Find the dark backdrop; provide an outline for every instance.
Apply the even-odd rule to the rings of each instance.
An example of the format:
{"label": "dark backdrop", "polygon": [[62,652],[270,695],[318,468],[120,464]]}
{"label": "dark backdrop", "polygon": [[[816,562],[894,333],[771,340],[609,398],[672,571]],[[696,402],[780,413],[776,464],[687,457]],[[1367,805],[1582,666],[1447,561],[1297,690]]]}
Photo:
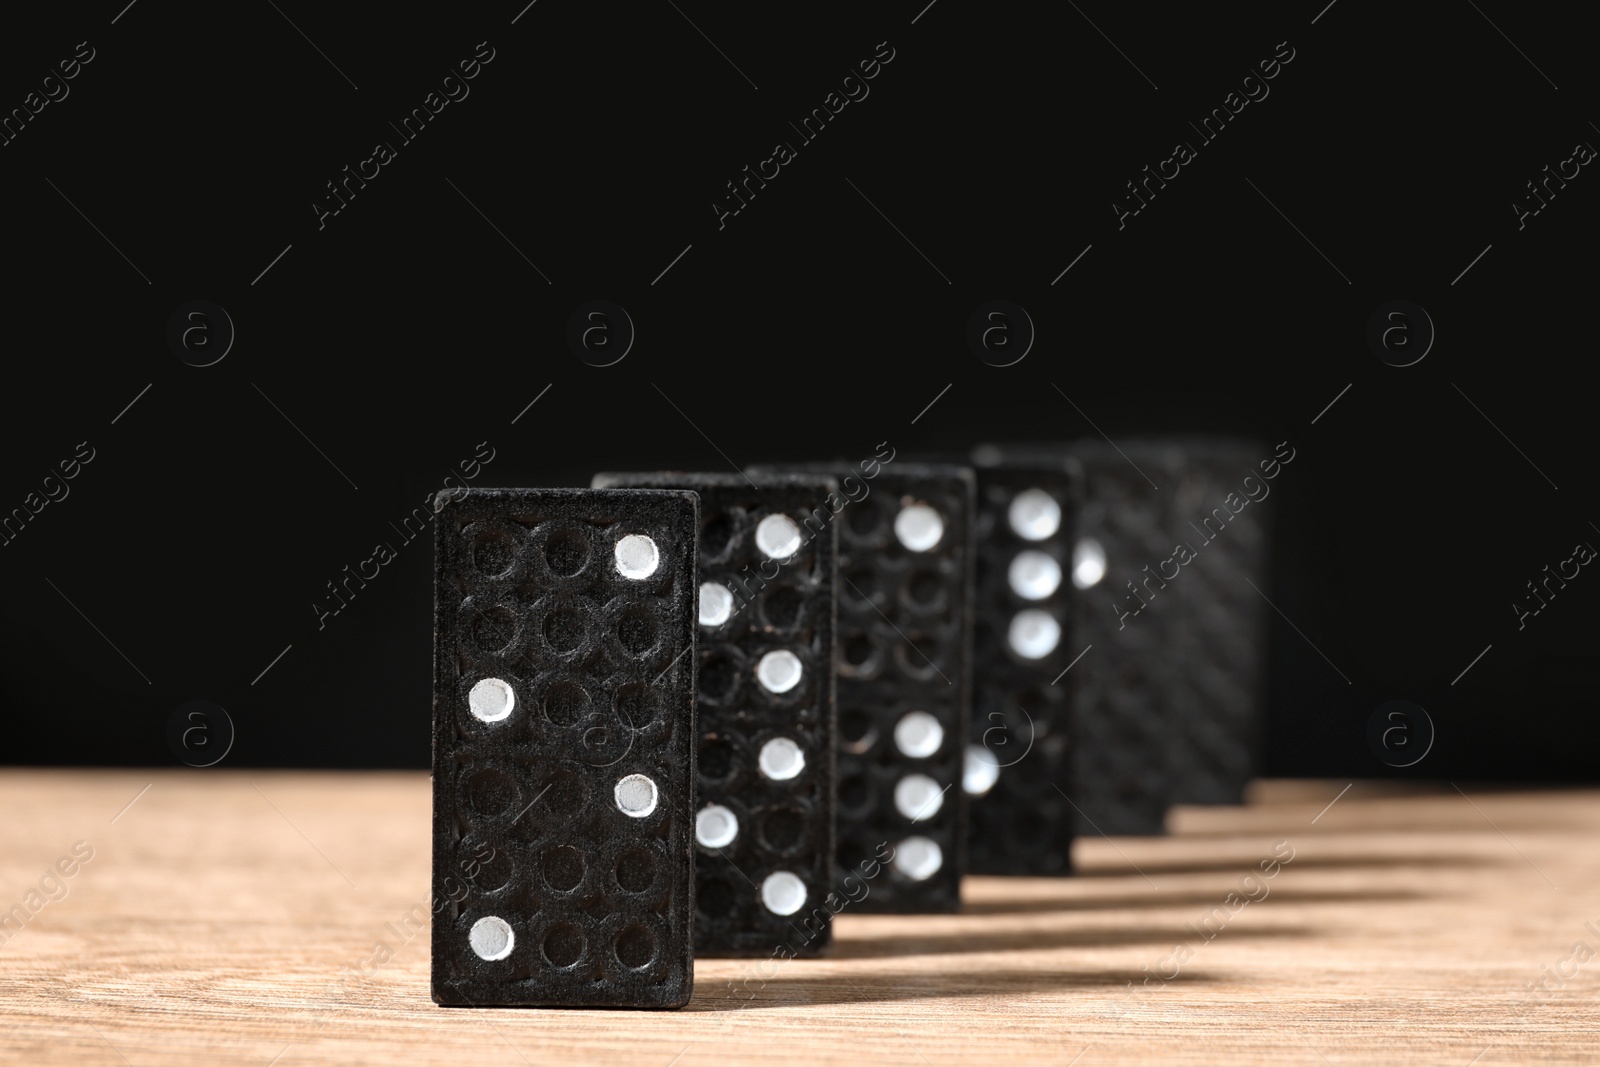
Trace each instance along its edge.
{"label": "dark backdrop", "polygon": [[[16,109],[0,157],[6,212],[6,372],[0,511],[53,496],[0,546],[1,763],[172,764],[168,720],[190,699],[225,707],[238,732],[225,765],[426,766],[428,741],[431,538],[406,543],[395,528],[465,460],[475,485],[583,485],[596,469],[721,469],[762,460],[962,449],[979,440],[1216,431],[1291,442],[1298,454],[1266,504],[1276,524],[1266,773],[1281,775],[1379,775],[1363,734],[1371,709],[1394,697],[1427,707],[1439,731],[1433,752],[1405,775],[1592,780],[1599,733],[1591,667],[1600,580],[1581,573],[1520,630],[1513,601],[1596,531],[1589,331],[1597,179],[1572,159],[1576,143],[1597,142],[1589,45],[1572,11],[1466,4],[1007,5],[951,0],[760,7],[706,0],[607,5],[554,0],[413,8],[111,0],[9,21],[0,43],[0,107]],[[1038,337],[1021,363],[995,368],[967,346],[968,315],[991,298],[1025,307]],[[1367,344],[1368,316],[1391,299],[1425,307],[1438,338],[1420,364],[1390,367]],[[566,341],[573,310],[596,298],[625,308],[637,337],[621,363],[592,367]],[[194,299],[225,308],[237,335],[220,363],[188,366],[167,341],[169,318]],[[1196,128],[1257,67],[1293,55],[1209,144]],[[796,154],[735,216],[713,207],[783,140]],[[382,542],[398,552],[336,615],[326,589]],[[1162,166],[1180,140],[1198,150],[1135,216],[1126,183]],[[857,96],[808,143],[793,126],[846,87]],[[433,92],[456,95],[407,142],[396,127]],[[348,167],[373,175],[336,215],[326,186]],[[1517,212],[1546,166],[1577,175]],[[459,62],[492,52],[469,82],[443,82]],[[93,50],[69,82],[43,80],[62,61]],[[892,48],[865,87],[843,77]],[[222,342],[214,315],[189,344]],[[365,164],[380,140],[395,148],[387,165]]]}

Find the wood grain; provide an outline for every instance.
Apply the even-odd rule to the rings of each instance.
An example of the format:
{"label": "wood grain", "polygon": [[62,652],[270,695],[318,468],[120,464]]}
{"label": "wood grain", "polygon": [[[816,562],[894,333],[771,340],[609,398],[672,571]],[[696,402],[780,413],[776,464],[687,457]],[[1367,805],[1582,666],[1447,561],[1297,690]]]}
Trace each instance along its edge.
{"label": "wood grain", "polygon": [[[749,1063],[910,1064],[1398,1064],[1596,1063],[1600,950],[1600,793],[1396,788],[1369,783],[1259,783],[1246,808],[1175,810],[1169,838],[1080,841],[1080,877],[1062,880],[969,879],[967,913],[955,916],[840,916],[837,951],[824,960],[698,962],[694,1002],[679,1012],[440,1009],[428,1000],[428,938],[395,933],[409,911],[428,912],[429,794],[426,775],[206,772],[0,771],[0,910],[55,892],[18,931],[0,930],[0,1052],[13,1063],[300,1065],[315,1064],[521,1065],[601,1062],[656,1067]],[[44,876],[81,841],[94,856],[58,882]],[[393,958],[372,962],[379,942],[390,944]]]}

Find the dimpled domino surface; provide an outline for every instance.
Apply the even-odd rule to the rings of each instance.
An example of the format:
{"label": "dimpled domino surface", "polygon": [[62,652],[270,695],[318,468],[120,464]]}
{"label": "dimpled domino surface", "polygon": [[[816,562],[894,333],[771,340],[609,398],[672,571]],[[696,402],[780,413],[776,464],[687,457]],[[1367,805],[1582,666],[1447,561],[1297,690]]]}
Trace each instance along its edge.
{"label": "dimpled domino surface", "polygon": [[[687,1003],[692,988],[695,599],[697,500],[692,493],[636,490],[469,490],[441,492],[436,507],[433,877],[434,899],[450,902],[436,913],[432,934],[432,994],[441,1005],[674,1007]],[[660,550],[655,572],[641,581],[622,577],[613,557],[617,541],[630,534],[647,534]],[[516,698],[511,713],[498,722],[481,722],[469,709],[469,692],[488,677],[509,682]],[[505,959],[481,959],[468,942],[475,923],[491,915],[507,922],[516,940]],[[622,777],[647,775],[659,788],[659,801],[645,818],[620,811],[613,792]]]}
{"label": "dimpled domino surface", "polygon": [[[770,956],[781,944],[797,955],[814,954],[832,942],[831,911],[824,904],[833,878],[835,701],[833,670],[836,599],[836,528],[826,499],[837,483],[822,475],[755,475],[753,484],[740,474],[597,474],[594,485],[694,489],[701,498],[700,581],[735,590],[734,614],[718,627],[700,627],[698,690],[698,804],[726,806],[738,820],[738,834],[726,847],[696,846],[696,954],[706,956]],[[756,527],[769,515],[788,516],[804,541],[794,556],[770,562],[756,544]],[[793,778],[777,782],[758,769],[760,747],[775,736],[794,740],[804,755],[805,769]],[[778,915],[763,905],[759,889],[770,875],[783,870],[797,875],[806,887],[806,904],[793,915]],[[801,682],[787,693],[775,694],[761,684],[755,670],[763,655],[780,649],[795,653],[802,666]]]}
{"label": "dimpled domino surface", "polygon": [[1157,442],[1122,441],[1119,448],[1100,441],[1082,441],[1070,447],[1084,471],[1084,502],[1080,512],[1079,535],[1099,542],[1107,555],[1105,579],[1076,598],[1074,647],[1094,646],[1071,671],[1074,735],[1071,797],[1077,808],[1079,835],[1143,835],[1164,833],[1165,812],[1173,801],[1170,735],[1177,717],[1176,687],[1181,684],[1181,615],[1171,597],[1160,593],[1143,608],[1127,585],[1173,554],[1170,502],[1182,473],[1182,453],[1176,446]]}
{"label": "dimpled domino surface", "polygon": [[[846,878],[870,874],[867,893],[850,910],[905,913],[955,911],[960,907],[959,882],[965,866],[965,797],[961,787],[962,762],[970,712],[973,475],[966,467],[893,461],[879,465],[873,478],[846,463],[810,466],[839,477],[842,491],[858,496],[837,515],[839,544],[838,767],[838,871],[841,887],[854,894]],[[910,758],[897,749],[893,731],[903,715],[915,709],[929,713],[943,728],[943,743],[928,757]],[[945,525],[941,540],[928,551],[913,552],[899,542],[893,526],[903,508],[919,504],[934,508]],[[875,861],[910,836],[930,838],[942,854],[942,866],[928,878],[912,879],[892,862],[879,866]],[[912,820],[896,809],[895,788],[909,774],[927,775],[942,792],[937,812]]]}
{"label": "dimpled domino surface", "polygon": [[[1233,439],[1183,439],[1184,467],[1174,498],[1180,540],[1189,520],[1198,524],[1216,509],[1229,518],[1221,530],[1206,529],[1209,543],[1197,535],[1186,539],[1198,549],[1196,558],[1182,568],[1182,577],[1171,583],[1181,610],[1180,637],[1182,675],[1170,756],[1174,775],[1176,803],[1238,804],[1256,767],[1261,714],[1267,604],[1250,583],[1267,592],[1265,572],[1276,481],[1264,479],[1258,464],[1273,457],[1270,445]],[[1251,477],[1250,492],[1263,497],[1232,512],[1246,496],[1244,478]]]}
{"label": "dimpled domino surface", "polygon": [[[1071,848],[1077,817],[1066,797],[1071,794],[1072,725],[1069,716],[1072,673],[1062,674],[1083,648],[1073,629],[1072,549],[1076,538],[1081,469],[1062,452],[1008,455],[1009,450],[988,446],[976,450],[977,500],[972,723],[970,743],[987,749],[999,775],[987,793],[969,798],[968,868],[972,873],[1012,875],[1065,874],[1071,870]],[[1018,656],[1008,642],[1008,625],[1020,610],[1046,610],[1060,625],[1063,637],[1054,651],[1035,661]],[[1017,535],[1008,520],[1008,510],[1018,494],[1031,490],[1046,492],[1061,509],[1061,523],[1055,534],[1033,541]],[[1007,572],[1022,551],[1043,552],[1060,564],[1061,580],[1054,592],[1041,599],[1026,599],[1013,590]]]}

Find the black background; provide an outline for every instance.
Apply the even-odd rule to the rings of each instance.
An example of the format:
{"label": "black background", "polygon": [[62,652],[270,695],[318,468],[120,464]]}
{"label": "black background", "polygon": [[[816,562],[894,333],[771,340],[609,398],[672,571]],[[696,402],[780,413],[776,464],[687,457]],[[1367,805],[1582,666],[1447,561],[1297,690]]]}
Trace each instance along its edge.
{"label": "black background", "polygon": [[[963,450],[979,440],[1216,431],[1290,442],[1297,452],[1266,503],[1277,529],[1266,773],[1594,779],[1597,730],[1591,664],[1600,581],[1584,572],[1520,632],[1511,602],[1584,539],[1597,542],[1588,315],[1597,181],[1586,168],[1520,231],[1511,202],[1582,140],[1597,144],[1589,43],[1570,8],[1383,4],[997,5],[951,0],[759,7],[703,0],[606,5],[556,0],[426,9],[114,2],[52,9],[0,36],[0,108],[10,111],[85,40],[96,58],[0,152],[5,219],[7,347],[0,513],[9,514],[86,440],[96,458],[1,551],[4,764],[173,764],[165,724],[183,701],[214,700],[238,728],[227,766],[425,767],[428,755],[431,536],[401,547],[391,529],[486,441],[494,456],[471,485],[584,485],[596,469],[731,469],[731,463]],[[1427,760],[1393,773],[1366,748],[1368,714],[1397,696],[1428,708],[1439,733]],[[1027,308],[1039,336],[1024,361],[997,369],[966,347],[967,315],[996,297]],[[605,369],[585,364],[566,345],[568,315],[591,298],[625,307],[638,331],[629,356]],[[1422,363],[1396,369],[1366,346],[1368,314],[1394,298],[1426,307],[1439,337]],[[189,367],[166,344],[168,316],[195,298],[226,308],[238,337],[220,364]],[[495,57],[411,144],[390,129],[482,42]],[[1282,42],[1295,57],[1210,145],[1190,130]],[[885,40],[895,57],[810,145],[790,130]],[[711,203],[784,140],[798,157],[720,229]],[[1112,202],[1184,140],[1199,156],[1120,229]],[[386,540],[399,556],[320,629],[312,602]],[[320,228],[312,203],[384,140],[397,157]]]}

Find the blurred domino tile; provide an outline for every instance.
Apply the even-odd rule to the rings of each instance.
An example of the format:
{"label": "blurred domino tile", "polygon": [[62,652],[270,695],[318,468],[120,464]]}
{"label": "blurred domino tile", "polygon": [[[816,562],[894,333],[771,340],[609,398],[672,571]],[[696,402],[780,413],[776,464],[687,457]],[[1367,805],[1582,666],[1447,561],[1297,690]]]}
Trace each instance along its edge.
{"label": "blurred domino tile", "polygon": [[1104,555],[1093,542],[1076,542],[1077,514],[1083,474],[1076,461],[1059,451],[1022,454],[991,444],[973,450],[977,487],[973,708],[963,782],[969,797],[969,868],[973,873],[1023,875],[1069,873],[1076,817],[1070,802],[1072,741],[1069,666],[1083,647],[1074,641],[1072,610],[1074,583],[1096,585],[1104,574]]}

